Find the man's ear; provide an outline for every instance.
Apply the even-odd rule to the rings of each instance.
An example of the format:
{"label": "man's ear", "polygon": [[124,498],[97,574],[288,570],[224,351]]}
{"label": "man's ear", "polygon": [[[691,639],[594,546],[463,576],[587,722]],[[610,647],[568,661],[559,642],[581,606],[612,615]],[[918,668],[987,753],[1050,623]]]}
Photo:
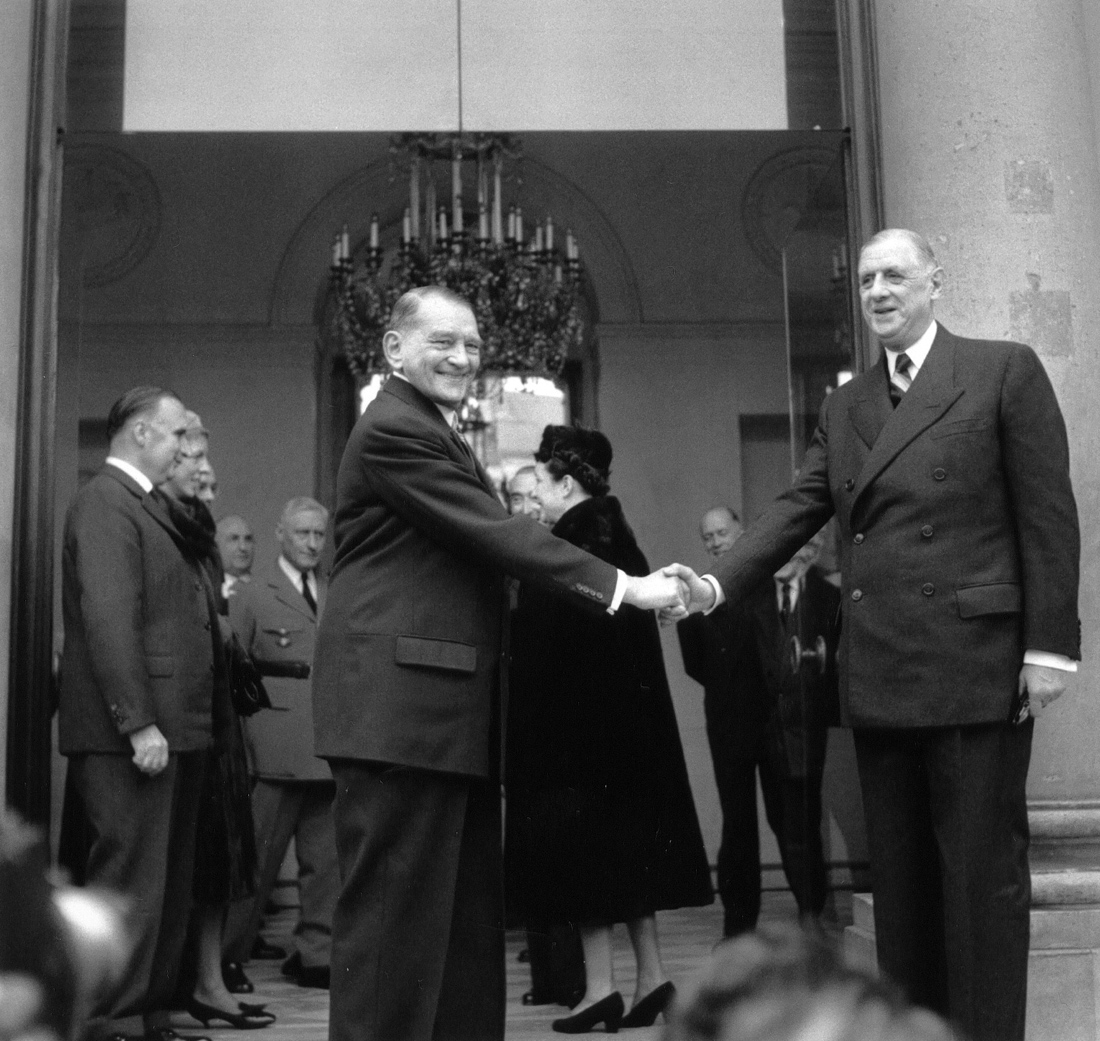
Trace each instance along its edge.
{"label": "man's ear", "polygon": [[939,298],[944,287],[944,283],[945,275],[942,267],[936,267],[930,276],[932,287],[931,298],[935,299]]}
{"label": "man's ear", "polygon": [[383,352],[387,362],[393,370],[398,371],[402,368],[402,355],[401,351],[402,343],[401,337],[398,332],[392,330],[385,332],[382,343]]}
{"label": "man's ear", "polygon": [[561,479],[561,485],[563,498],[567,498],[571,496],[573,492],[575,483],[573,476],[569,474],[565,474]]}

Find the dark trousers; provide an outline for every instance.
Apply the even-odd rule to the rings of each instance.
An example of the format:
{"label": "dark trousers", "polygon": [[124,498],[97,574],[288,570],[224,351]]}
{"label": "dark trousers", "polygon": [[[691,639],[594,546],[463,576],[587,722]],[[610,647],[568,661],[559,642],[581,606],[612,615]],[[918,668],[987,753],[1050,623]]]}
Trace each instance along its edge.
{"label": "dark trousers", "polygon": [[89,1037],[119,1032],[133,1034],[168,1026],[168,1013],[181,958],[191,904],[198,809],[206,752],[171,753],[167,767],[153,778],[141,773],[127,755],[91,754],[70,757],[69,768],[86,811],[91,840],[86,873],[87,884],[121,892],[130,902],[129,920],[136,947],[121,989],[106,1003],[95,1009],[87,1027]]}
{"label": "dark trousers", "polygon": [[1027,852],[1029,839],[1025,790],[1033,727],[1031,720],[1019,727],[1006,724],[907,730],[854,730],[872,870],[879,967],[906,990],[912,1001],[929,1007],[957,1023],[972,1041],[1022,1041],[1024,1034],[1029,936],[1030,876]]}
{"label": "dark trousers", "polygon": [[226,961],[247,962],[261,924],[263,912],[273,889],[291,838],[295,838],[300,908],[294,932],[295,947],[305,968],[326,967],[330,964],[331,929],[339,881],[333,822],[333,784],[326,781],[277,781],[258,779],[251,795],[258,855],[256,888],[253,896],[232,906],[226,920],[224,953]]}
{"label": "dark trousers", "polygon": [[504,1034],[505,995],[500,786],[483,780],[382,764],[339,760],[330,763],[336,783],[335,819],[342,888],[334,916],[330,1016],[330,1041],[500,1041]]}
{"label": "dark trousers", "polygon": [[758,769],[767,821],[777,840],[786,877],[802,914],[819,915],[825,906],[827,879],[821,835],[821,792],[825,754],[826,730],[806,737],[811,750],[804,776],[792,776],[782,749],[775,741],[760,740],[757,754],[732,756],[712,742],[711,749],[723,821],[717,868],[717,885],[724,909],[724,936],[732,936],[755,928],[761,907],[761,871],[756,790],[756,777]]}

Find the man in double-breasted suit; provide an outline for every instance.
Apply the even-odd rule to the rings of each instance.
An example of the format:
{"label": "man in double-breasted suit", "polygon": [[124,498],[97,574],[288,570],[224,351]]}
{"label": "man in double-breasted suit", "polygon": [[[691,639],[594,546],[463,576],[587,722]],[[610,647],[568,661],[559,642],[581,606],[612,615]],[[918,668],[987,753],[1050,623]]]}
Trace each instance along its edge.
{"label": "man in double-breasted suit", "polygon": [[854,729],[873,875],[879,965],[906,988],[912,998],[950,1015],[974,1040],[1007,1041],[1023,1038],[1028,954],[1030,881],[1025,787],[1034,717],[1062,692],[1081,645],[1077,609],[1079,535],[1064,423],[1048,377],[1033,350],[1022,344],[961,339],[935,323],[933,310],[944,276],[926,240],[911,231],[891,230],[874,236],[860,252],[859,287],[864,318],[884,349],[883,361],[827,396],[798,479],[723,557],[713,575],[699,579],[685,568],[670,569],[690,583],[694,608],[741,597],[836,513],[841,533],[843,625],[840,652],[840,712]]}
{"label": "man in double-breasted suit", "polygon": [[252,795],[258,854],[258,875],[255,896],[233,908],[227,928],[226,961],[245,962],[254,944],[263,912],[292,836],[299,866],[300,915],[294,933],[295,947],[283,969],[302,986],[328,987],[332,918],[340,885],[332,817],[334,786],[328,765],[314,754],[311,670],[318,622],[326,601],[326,584],[317,571],[325,541],[328,511],[312,498],[300,497],[287,502],[276,532],[281,554],[267,576],[236,586],[229,600],[229,621],[263,676],[272,707],[245,719],[245,737],[255,784]]}
{"label": "man in double-breasted suit", "polygon": [[87,818],[91,838],[86,883],[118,891],[130,898],[136,950],[121,991],[96,1010],[89,1025],[90,1038],[118,1038],[143,1034],[152,1041],[173,1039],[167,1013],[184,942],[190,905],[198,805],[206,750],[211,743],[214,682],[214,627],[217,621],[214,593],[202,567],[190,557],[154,487],[166,478],[179,454],[189,415],[175,396],[152,386],[130,390],[112,407],[107,422],[110,450],[104,469],[81,489],[66,516],[62,566],[65,639],[61,665],[59,717],[60,751],[67,757]]}
{"label": "man in double-breasted suit", "polygon": [[336,826],[343,884],[334,922],[330,1035],[333,1041],[423,1041],[466,1038],[488,1041],[503,1036],[504,1008],[499,761],[501,721],[499,690],[506,573],[553,589],[596,612],[618,609],[621,602],[651,608],[680,602],[680,588],[668,576],[629,577],[555,537],[529,516],[508,516],[491,481],[453,425],[480,362],[481,340],[469,303],[439,286],[410,290],[396,305],[382,344],[393,375],[356,423],[338,472],[335,560],[315,657],[314,704],[317,753],[329,759],[336,783]]}

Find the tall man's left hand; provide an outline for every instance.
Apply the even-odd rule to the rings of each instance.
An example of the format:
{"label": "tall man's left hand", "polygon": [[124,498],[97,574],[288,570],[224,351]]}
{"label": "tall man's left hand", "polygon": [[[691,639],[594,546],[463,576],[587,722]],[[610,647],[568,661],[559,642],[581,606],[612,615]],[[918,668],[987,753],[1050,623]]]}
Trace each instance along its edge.
{"label": "tall man's left hand", "polygon": [[1066,671],[1033,664],[1024,664],[1019,675],[1019,691],[1021,695],[1026,695],[1029,702],[1029,714],[1034,718],[1038,718],[1047,706],[1058,698],[1066,689]]}

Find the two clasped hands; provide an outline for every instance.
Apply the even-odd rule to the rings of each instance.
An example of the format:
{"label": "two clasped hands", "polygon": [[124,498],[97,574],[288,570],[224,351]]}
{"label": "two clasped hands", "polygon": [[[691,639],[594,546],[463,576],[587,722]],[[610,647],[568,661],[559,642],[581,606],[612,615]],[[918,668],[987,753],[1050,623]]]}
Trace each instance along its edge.
{"label": "two clasped hands", "polygon": [[629,577],[624,601],[640,608],[658,610],[661,621],[666,624],[677,622],[692,613],[709,610],[715,603],[717,594],[715,585],[700,576],[691,568],[681,564],[672,564],[643,577]]}

